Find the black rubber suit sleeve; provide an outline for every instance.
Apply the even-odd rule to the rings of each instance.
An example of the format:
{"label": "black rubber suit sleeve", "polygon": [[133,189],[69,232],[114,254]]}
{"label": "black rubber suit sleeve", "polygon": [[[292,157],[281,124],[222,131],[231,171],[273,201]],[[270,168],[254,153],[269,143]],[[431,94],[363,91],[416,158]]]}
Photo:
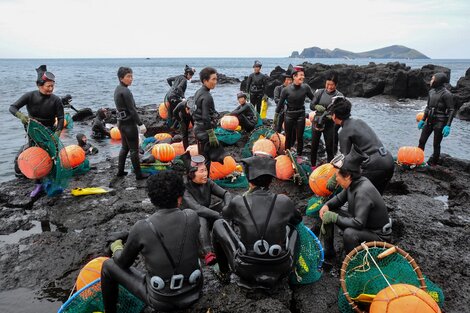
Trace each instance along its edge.
{"label": "black rubber suit sleeve", "polygon": [[347,217],[339,215],[336,224],[341,227],[344,228],[350,227],[358,229],[363,229],[367,223],[368,216],[370,211],[373,207],[373,203],[371,199],[367,193],[356,193],[355,201],[354,202],[355,206],[353,209],[356,215],[352,217]]}
{"label": "black rubber suit sleeve", "polygon": [[274,93],[273,98],[276,105],[280,104],[279,103],[281,93],[283,88],[282,89],[282,85],[278,86],[276,86],[275,90],[274,88]]}
{"label": "black rubber suit sleeve", "polygon": [[176,77],[177,76],[173,77],[169,77],[167,80],[167,82],[171,88],[172,86],[174,81]]}
{"label": "black rubber suit sleeve", "polygon": [[186,102],[182,101],[177,105],[173,111],[173,116],[176,120],[180,121],[181,119],[180,111],[181,113],[186,107]]}
{"label": "black rubber suit sleeve", "polygon": [[115,253],[114,257],[115,263],[124,269],[130,268],[138,256],[142,248],[142,246],[139,240],[139,231],[137,231],[138,225],[143,226],[143,223],[136,223],[131,229],[127,240],[121,253]]}
{"label": "black rubber suit sleeve", "polygon": [[122,95],[126,108],[132,117],[135,123],[140,126],[142,123],[138,114],[136,110],[136,105],[133,96],[131,92],[127,87],[123,92]]}
{"label": "black rubber suit sleeve", "polygon": [[454,109],[455,111],[454,104],[453,96],[450,92],[446,92],[443,96],[443,97],[442,101],[445,103],[449,116],[446,125],[450,127],[454,116]]}
{"label": "black rubber suit sleeve", "polygon": [[430,97],[428,94],[427,104],[425,108],[423,118],[423,119],[421,120],[426,121],[429,115],[430,111]]}
{"label": "black rubber suit sleeve", "polygon": [[246,104],[244,105],[240,105],[234,110],[230,113],[231,115],[238,116],[242,114],[244,114],[245,111],[250,110],[249,106]]}
{"label": "black rubber suit sleeve", "polygon": [[249,95],[250,92],[250,88],[252,83],[252,76],[251,73],[248,77],[246,85],[246,91]]}
{"label": "black rubber suit sleeve", "polygon": [[327,201],[325,205],[327,205],[330,210],[336,210],[340,208],[347,202],[347,190],[345,189],[338,194],[334,196],[334,197]]}
{"label": "black rubber suit sleeve", "polygon": [[277,104],[275,112],[278,113],[280,113],[282,109],[287,98],[287,89],[289,88],[283,88],[279,101],[279,103]]}
{"label": "black rubber suit sleeve", "polygon": [[188,190],[186,190],[183,196],[184,203],[185,203],[188,208],[194,210],[198,215],[198,216],[211,219],[216,219],[220,218],[220,214],[217,212],[209,208],[199,204],[195,198],[193,196]]}
{"label": "black rubber suit sleeve", "polygon": [[22,95],[17,101],[10,106],[9,110],[12,115],[15,115],[19,110],[20,109],[28,103],[29,97],[29,93],[25,93],[27,94]]}
{"label": "black rubber suit sleeve", "polygon": [[311,99],[310,108],[313,112],[315,109],[315,105],[319,104],[320,98],[321,93],[320,90],[316,90],[314,94],[314,96],[312,100]]}
{"label": "black rubber suit sleeve", "polygon": [[226,190],[221,187],[214,182],[214,181],[211,180],[209,181],[210,185],[211,193],[216,196],[224,200],[224,206],[227,206],[231,199],[232,198],[230,193]]}

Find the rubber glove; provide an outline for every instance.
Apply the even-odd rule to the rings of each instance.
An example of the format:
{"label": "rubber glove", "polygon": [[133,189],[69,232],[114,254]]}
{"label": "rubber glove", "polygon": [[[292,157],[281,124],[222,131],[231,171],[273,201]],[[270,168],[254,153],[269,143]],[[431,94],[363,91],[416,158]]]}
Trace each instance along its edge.
{"label": "rubber glove", "polygon": [[418,129],[422,129],[424,127],[425,123],[424,119],[423,121],[422,119],[418,124]]}
{"label": "rubber glove", "polygon": [[443,129],[442,132],[443,136],[446,137],[450,134],[451,128],[451,127],[446,125]]}
{"label": "rubber glove", "polygon": [[145,125],[143,124],[138,126],[139,131],[141,134],[145,134],[147,130]]}
{"label": "rubber glove", "polygon": [[15,116],[21,120],[21,121],[24,125],[28,124],[29,120],[29,117],[25,115],[19,111],[15,113]]}
{"label": "rubber glove", "polygon": [[273,121],[273,125],[276,126],[278,125],[279,119],[279,113],[275,113],[274,116]]}
{"label": "rubber glove", "polygon": [[215,148],[219,146],[219,143],[217,138],[213,129],[209,129],[208,131],[207,129],[207,133],[209,137],[209,141],[210,147]]}
{"label": "rubber glove", "polygon": [[326,211],[323,215],[322,220],[323,224],[325,224],[336,223],[338,216],[338,214],[331,211]]}
{"label": "rubber glove", "polygon": [[336,172],[328,181],[326,187],[329,191],[334,191],[336,189],[337,185],[336,176]]}
{"label": "rubber glove", "polygon": [[321,113],[325,112],[326,108],[323,106],[318,104],[314,106],[315,110],[319,113]]}
{"label": "rubber glove", "polygon": [[119,240],[115,240],[112,244],[111,242],[110,248],[112,252],[113,257],[117,250],[123,250],[124,248],[124,246],[121,239],[117,239]]}

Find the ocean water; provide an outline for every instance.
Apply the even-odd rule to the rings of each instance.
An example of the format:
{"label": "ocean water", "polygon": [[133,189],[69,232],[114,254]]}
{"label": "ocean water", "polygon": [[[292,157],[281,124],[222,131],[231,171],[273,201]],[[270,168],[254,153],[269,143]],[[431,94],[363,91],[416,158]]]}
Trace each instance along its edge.
{"label": "ocean water", "polygon": [[[24,130],[19,120],[9,113],[8,108],[25,92],[36,89],[35,83],[36,75],[35,68],[42,64],[47,64],[49,70],[55,74],[57,79],[55,93],[60,96],[70,93],[73,97],[72,104],[78,109],[89,107],[95,110],[101,107],[114,107],[113,97],[114,89],[118,82],[116,73],[119,66],[130,66],[134,72],[134,81],[131,87],[137,105],[159,104],[169,88],[165,80],[169,77],[181,74],[186,63],[198,71],[205,66],[213,66],[221,73],[241,80],[252,72],[253,58],[168,58],[146,59],[0,59],[0,77],[4,77],[0,88],[0,182],[14,179],[13,162],[14,158],[19,149],[26,141]],[[361,118],[372,126],[386,146],[395,154],[400,146],[418,144],[419,132],[416,127],[415,115],[425,107],[425,100],[410,100],[402,103],[387,97],[375,97],[370,99],[360,98],[352,98],[354,117]],[[470,123],[456,119],[452,126],[451,135],[443,141],[442,151],[455,157],[468,159],[470,154]],[[290,63],[297,64],[307,61],[312,63],[365,65],[372,61],[376,63],[387,63],[395,60],[365,59],[348,60],[342,59],[301,59],[279,58],[259,58],[263,64],[262,73],[269,73],[278,65],[286,69]],[[419,68],[427,64],[443,65],[451,69],[451,84],[454,85],[470,66],[470,60],[396,60],[414,68]],[[236,94],[239,89],[239,84],[233,85],[219,85],[212,91],[217,110],[222,111],[232,110],[237,105]],[[102,161],[108,156],[117,156],[120,146],[107,141],[100,143],[89,140],[100,149],[100,153],[90,159],[92,163]],[[63,133],[62,140],[67,144],[75,143],[75,135],[80,132],[90,135],[90,129],[76,122],[74,128]],[[189,83],[185,95],[190,96],[200,87],[200,83]],[[432,139],[427,144],[426,157],[432,152]],[[268,117],[273,117],[274,106],[269,106]],[[341,83],[337,89],[341,90]]]}

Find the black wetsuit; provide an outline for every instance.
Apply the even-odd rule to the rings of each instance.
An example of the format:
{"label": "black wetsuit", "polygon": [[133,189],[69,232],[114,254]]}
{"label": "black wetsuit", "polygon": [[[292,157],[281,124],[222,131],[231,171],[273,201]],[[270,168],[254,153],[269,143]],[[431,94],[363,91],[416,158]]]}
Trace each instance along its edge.
{"label": "black wetsuit", "polygon": [[[220,270],[227,273],[231,269],[244,280],[251,283],[270,287],[292,270],[293,260],[297,234],[292,228],[302,220],[300,213],[295,208],[294,202],[284,195],[277,195],[272,210],[270,210],[275,195],[267,189],[257,187],[245,196],[251,211],[250,215],[243,196],[234,197],[227,208],[222,213],[224,220],[219,220],[214,223],[213,232],[213,242]],[[277,254],[267,252],[263,255],[256,253],[254,243],[261,239],[265,240],[271,248],[276,244],[280,249]],[[226,221],[235,223],[239,230],[238,237]],[[243,252],[238,242],[242,243],[246,251]],[[270,211],[271,215],[266,227],[266,223]],[[291,224],[289,234],[286,227]]]}
{"label": "black wetsuit", "polygon": [[92,123],[92,129],[91,127],[92,132],[91,137],[94,139],[102,139],[109,138],[110,136],[110,132],[106,129],[106,125],[105,121],[102,117],[97,114]]}
{"label": "black wetsuit", "polygon": [[391,153],[384,148],[382,143],[373,130],[363,121],[359,119],[347,118],[342,123],[342,128],[339,134],[340,152],[346,156],[350,151],[353,144],[361,151],[369,156],[369,160],[363,163],[362,168],[362,176],[367,177],[382,195],[388,183],[392,178],[394,170],[394,161]]}
{"label": "black wetsuit", "polygon": [[[161,236],[163,242],[175,264],[174,268],[161,243],[146,220],[140,220],[131,229],[126,243],[121,253],[116,252],[113,258],[104,262],[101,275],[101,286],[105,312],[112,313],[117,312],[118,292],[118,285],[121,285],[154,309],[164,311],[186,308],[198,300],[201,294],[203,283],[202,275],[194,285],[187,280],[195,270],[200,269],[198,255],[198,241],[199,223],[197,214],[191,210],[182,210],[175,208],[173,209],[160,209],[148,218],[156,230]],[[182,287],[175,290],[170,289],[171,277],[176,274],[184,275]],[[155,290],[152,285],[151,280],[153,276],[158,276],[166,282],[162,290]],[[143,257],[146,273],[142,272],[132,266],[140,253]]]}
{"label": "black wetsuit", "polygon": [[432,132],[434,132],[433,147],[433,154],[428,163],[434,164],[438,164],[440,156],[441,144],[443,137],[442,131],[445,126],[449,126],[450,128],[454,115],[454,104],[453,95],[443,86],[447,79],[444,73],[438,73],[434,75],[435,77],[433,87],[429,92],[428,100],[423,117],[423,121],[426,121],[424,128],[423,127],[419,141],[419,147],[424,151],[426,143]]}
{"label": "black wetsuit", "polygon": [[[285,115],[285,105],[280,107],[282,108],[281,109],[279,113],[278,124],[273,126],[275,126],[275,131],[279,133],[282,131],[282,124],[284,123]],[[284,85],[278,85],[280,86],[276,86],[274,90],[274,101],[276,105],[276,108],[279,104],[279,102],[282,91],[285,87]]]}
{"label": "black wetsuit", "polygon": [[[186,184],[186,189],[183,198],[183,207],[194,210],[199,215],[200,229],[199,235],[201,246],[201,248],[204,255],[213,251],[211,241],[210,234],[214,221],[222,217],[220,212],[215,209],[219,208],[220,211],[224,205],[229,203],[231,199],[230,193],[216,184],[209,178],[207,184],[197,184],[191,181]],[[217,206],[217,208],[211,207],[211,198],[213,195],[223,200],[222,205]]]}
{"label": "black wetsuit", "polygon": [[[389,224],[390,221],[386,206],[381,195],[368,179],[364,177],[361,177],[352,181],[348,189],[344,190],[335,196],[326,203],[330,210],[340,212],[336,223],[343,231],[344,250],[347,254],[354,248],[363,242],[374,241],[385,241],[390,242],[391,236],[391,229],[382,229],[385,225]],[[348,209],[347,213],[338,210],[348,201]],[[331,236],[329,245],[333,244],[333,236]],[[326,227],[333,227],[333,224],[327,224]]]}
{"label": "black wetsuit", "polygon": [[286,149],[290,149],[294,144],[297,139],[297,152],[300,157],[303,151],[303,137],[305,126],[305,101],[306,97],[312,100],[313,98],[313,93],[310,87],[306,84],[296,85],[297,84],[292,84],[282,90],[280,99],[276,109],[276,113],[280,113],[284,104],[287,106],[285,116]]}
{"label": "black wetsuit", "polygon": [[262,99],[265,93],[266,82],[267,80],[267,76],[261,73],[252,73],[248,77],[246,85],[246,89],[250,96],[250,100],[251,104],[255,107],[258,113],[261,113],[261,105]]}
{"label": "black wetsuit", "polygon": [[182,137],[183,145],[185,149],[189,146],[189,128],[190,124],[194,124],[193,118],[192,118],[191,114],[186,112],[187,103],[186,101],[182,101],[177,105],[173,111],[173,115],[175,119],[179,121],[180,125],[180,130]]}
{"label": "black wetsuit", "polygon": [[[323,133],[327,155],[327,162],[330,162],[333,158],[337,151],[338,140],[337,139],[338,134],[337,133],[340,126],[336,125],[332,120],[331,115],[327,115],[322,119],[322,123],[324,126],[324,130],[315,130],[315,121],[312,127],[312,137],[311,158],[311,162],[312,166],[316,166],[318,147],[320,142],[321,134]],[[316,105],[322,105],[326,110],[331,103],[333,97],[338,96],[343,96],[343,94],[336,90],[334,92],[330,93],[324,89],[320,89],[315,92],[313,100],[311,101],[310,108],[313,111]],[[318,119],[324,114],[317,112],[315,117]]]}
{"label": "black wetsuit", "polygon": [[86,155],[93,155],[97,153],[98,153],[98,149],[89,143],[84,141],[83,140],[84,134],[79,133],[79,134],[76,135],[78,145],[84,150]]}
{"label": "black wetsuit", "polygon": [[143,125],[136,110],[136,105],[132,94],[126,85],[121,83],[115,88],[114,99],[117,111],[118,121],[118,127],[121,134],[122,146],[119,155],[118,174],[124,172],[126,158],[129,151],[131,160],[136,176],[141,176],[141,171],[139,157],[139,137],[138,126]]}
{"label": "black wetsuit", "polygon": [[180,103],[185,96],[185,92],[187,87],[187,80],[185,75],[180,75],[168,78],[167,81],[171,88],[170,89],[167,94],[167,98],[170,103],[170,107],[168,110],[169,115],[168,119],[173,121],[173,112],[176,107],[178,103]]}
{"label": "black wetsuit", "polygon": [[244,131],[250,132],[254,129],[257,123],[257,119],[258,119],[256,112],[253,106],[249,103],[245,103],[244,105],[239,105],[229,114],[237,117],[241,126]]}

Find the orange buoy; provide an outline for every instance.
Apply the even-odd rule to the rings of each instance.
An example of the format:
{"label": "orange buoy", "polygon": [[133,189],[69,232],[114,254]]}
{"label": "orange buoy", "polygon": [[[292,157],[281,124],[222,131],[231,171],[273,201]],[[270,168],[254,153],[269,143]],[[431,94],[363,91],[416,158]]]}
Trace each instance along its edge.
{"label": "orange buoy", "polygon": [[110,131],[110,135],[113,140],[121,140],[121,134],[118,128],[119,127],[112,127]]}
{"label": "orange buoy", "polygon": [[168,107],[165,103],[161,103],[159,106],[158,110],[159,114],[159,116],[163,119],[167,119],[168,117]]}
{"label": "orange buoy", "polygon": [[254,144],[252,150],[253,154],[259,153],[272,155],[271,156],[275,158],[277,154],[276,150],[277,150],[274,144],[271,140],[267,139],[258,139]]}
{"label": "orange buoy", "polygon": [[327,189],[327,185],[328,181],[337,171],[332,164],[326,163],[316,168],[311,174],[309,178],[309,185],[311,189],[315,194],[319,196],[324,197],[331,195],[331,191]]}
{"label": "orange buoy", "polygon": [[418,114],[417,112],[416,118],[416,122],[420,122],[422,120],[424,116],[424,112],[419,112]]}
{"label": "orange buoy", "polygon": [[271,135],[269,139],[274,143],[276,150],[279,154],[284,153],[285,147],[285,141],[286,139],[284,135],[280,133],[275,133]]}
{"label": "orange buoy", "polygon": [[312,125],[312,121],[308,118],[306,118],[305,121],[305,127],[311,127]]}
{"label": "orange buoy", "polygon": [[276,177],[281,180],[289,180],[294,174],[294,170],[292,162],[289,156],[285,155],[281,155],[276,157]]}
{"label": "orange buoy", "polygon": [[169,162],[173,160],[176,156],[176,154],[175,150],[170,144],[166,143],[159,143],[161,144],[156,144],[152,149],[152,154],[155,158],[156,159],[162,162]]}
{"label": "orange buoy", "polygon": [[232,131],[236,130],[239,125],[239,121],[237,117],[235,116],[234,116],[227,115],[223,116],[220,122],[221,124],[221,128],[222,128],[226,130],[230,130]]}
{"label": "orange buoy", "polygon": [[47,151],[39,147],[30,147],[23,151],[19,156],[17,161],[19,168],[24,175],[28,178],[33,179],[39,179],[44,177],[48,175],[52,169],[53,165],[53,162]]}
{"label": "orange buoy", "polygon": [[430,295],[420,288],[407,284],[394,284],[383,289],[375,296],[370,307],[369,313],[399,313],[413,312],[426,313],[440,313],[441,311],[438,305]]}
{"label": "orange buoy", "polygon": [[61,149],[60,153],[59,154],[61,165],[65,168],[69,169],[74,168],[82,164],[85,160],[85,152],[80,146],[76,145],[70,145]]}
{"label": "orange buoy", "polygon": [[198,146],[195,144],[193,145],[189,145],[186,150],[187,151],[189,151],[191,156],[194,156],[199,154],[198,150]]}
{"label": "orange buoy", "polygon": [[90,283],[101,277],[101,271],[103,262],[110,258],[107,257],[97,257],[86,264],[80,271],[76,281],[76,287],[77,291],[81,289]]}
{"label": "orange buoy", "polygon": [[418,147],[409,146],[405,146],[398,149],[397,161],[399,164],[408,165],[419,165],[423,163],[425,158],[424,151],[422,150]]}
{"label": "orange buoy", "polygon": [[175,142],[177,143],[173,143],[170,145],[174,148],[176,156],[179,156],[185,153],[185,151],[184,147],[183,142]]}
{"label": "orange buoy", "polygon": [[211,162],[210,169],[210,176],[209,176],[212,180],[221,179],[234,172],[236,168],[236,164],[235,159],[231,156],[225,156],[223,164],[219,162]]}
{"label": "orange buoy", "polygon": [[168,133],[158,133],[153,137],[156,139],[160,141],[167,139],[172,138],[172,135]]}
{"label": "orange buoy", "polygon": [[309,122],[313,122],[315,115],[316,114],[315,111],[311,111],[309,114],[309,118],[307,118],[311,121]]}

